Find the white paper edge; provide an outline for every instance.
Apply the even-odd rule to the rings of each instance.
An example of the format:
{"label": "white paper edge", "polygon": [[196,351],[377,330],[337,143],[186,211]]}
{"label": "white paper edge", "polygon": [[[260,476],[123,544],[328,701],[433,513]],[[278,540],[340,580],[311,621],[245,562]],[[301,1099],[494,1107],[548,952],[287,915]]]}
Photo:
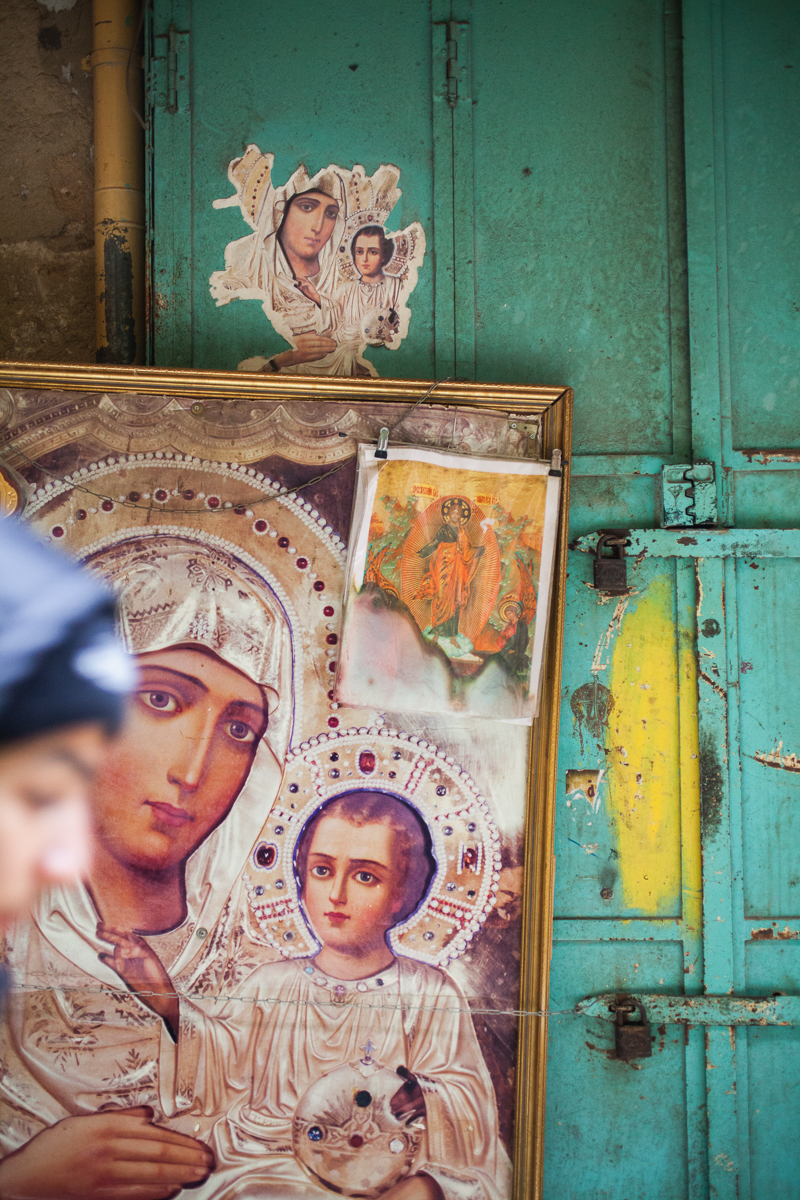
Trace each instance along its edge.
{"label": "white paper edge", "polygon": [[549,623],[549,605],[552,592],[558,524],[561,475],[548,477],[545,505],[545,517],[543,530],[542,557],[540,563],[539,588],[534,639],[531,655],[531,671],[528,696],[534,699],[534,719],[539,713],[540,691],[545,642]]}
{"label": "white paper edge", "polygon": [[553,579],[558,522],[561,476],[549,476],[551,465],[549,461],[510,459],[486,460],[476,467],[476,456],[456,455],[427,448],[388,448],[386,460],[369,459],[375,448],[373,443],[358,443],[356,487],[350,529],[359,528],[357,541],[350,543],[345,573],[345,626],[347,622],[347,611],[353,592],[361,590],[365,573],[369,538],[369,524],[364,522],[364,514],[372,510],[382,467],[389,461],[413,461],[465,470],[479,470],[491,474],[548,475],[545,502],[545,511],[534,639],[531,654],[531,673],[529,678],[528,699],[535,700],[531,716],[500,719],[500,723],[530,725],[539,714],[539,693]]}

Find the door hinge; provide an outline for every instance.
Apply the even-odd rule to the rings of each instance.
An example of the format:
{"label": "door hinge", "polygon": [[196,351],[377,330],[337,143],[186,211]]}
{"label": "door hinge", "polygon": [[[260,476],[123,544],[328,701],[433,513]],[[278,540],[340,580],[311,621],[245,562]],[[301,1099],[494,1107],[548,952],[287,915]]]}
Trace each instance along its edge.
{"label": "door hinge", "polygon": [[156,35],[155,40],[159,49],[163,49],[164,53],[154,55],[153,63],[155,71],[155,106],[171,114],[183,113],[189,110],[190,97],[189,78],[189,30],[179,30],[172,21],[165,34]]}
{"label": "door hinge", "polygon": [[717,504],[715,470],[714,464],[709,461],[700,461],[694,464],[676,464],[664,466],[662,475],[663,515],[662,526],[666,528],[715,525],[717,520]]}
{"label": "door hinge", "polygon": [[459,69],[458,58],[458,24],[452,20],[448,25],[446,74],[447,90],[447,101],[450,107],[454,107],[458,99],[458,73]]}
{"label": "door hinge", "polygon": [[463,81],[465,85],[465,95],[468,99],[469,91],[466,63],[459,58],[459,39],[468,35],[469,23],[453,20],[437,22],[433,24],[444,28],[446,36],[444,47],[445,77],[444,86],[434,90],[446,100],[451,109],[455,108],[459,99],[459,82]]}

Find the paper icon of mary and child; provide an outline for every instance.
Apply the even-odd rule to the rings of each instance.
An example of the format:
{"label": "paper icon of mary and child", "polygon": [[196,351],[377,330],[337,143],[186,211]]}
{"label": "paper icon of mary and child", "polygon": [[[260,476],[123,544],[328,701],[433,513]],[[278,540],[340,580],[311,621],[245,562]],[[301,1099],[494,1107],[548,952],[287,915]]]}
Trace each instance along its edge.
{"label": "paper icon of mary and child", "polygon": [[240,206],[243,218],[254,232],[226,245],[225,268],[210,275],[210,291],[219,307],[237,299],[259,299],[273,327],[290,345],[270,358],[255,356],[240,363],[238,369],[271,373],[335,376],[377,376],[376,367],[363,356],[367,346],[397,349],[408,331],[410,313],[407,303],[425,253],[425,235],[418,221],[398,232],[386,233],[385,223],[400,196],[398,167],[384,164],[370,177],[359,164],[350,169],[331,165],[311,177],[301,164],[284,185],[275,187],[272,178],[273,155],[250,144],[243,155],[229,163],[228,176],[236,190],[234,196],[214,201],[215,208]]}

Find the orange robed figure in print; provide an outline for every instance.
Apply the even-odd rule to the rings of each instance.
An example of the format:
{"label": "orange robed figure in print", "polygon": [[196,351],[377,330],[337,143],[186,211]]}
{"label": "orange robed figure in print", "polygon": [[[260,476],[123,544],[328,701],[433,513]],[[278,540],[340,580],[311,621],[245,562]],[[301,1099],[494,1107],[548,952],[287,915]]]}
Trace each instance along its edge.
{"label": "orange robed figure in print", "polygon": [[473,515],[470,503],[462,497],[445,499],[441,508],[443,522],[431,541],[417,551],[420,556],[431,560],[413,600],[431,600],[430,624],[423,634],[427,640],[454,639],[458,638],[460,616],[470,597],[472,583],[485,547],[472,545],[466,532],[466,526]]}

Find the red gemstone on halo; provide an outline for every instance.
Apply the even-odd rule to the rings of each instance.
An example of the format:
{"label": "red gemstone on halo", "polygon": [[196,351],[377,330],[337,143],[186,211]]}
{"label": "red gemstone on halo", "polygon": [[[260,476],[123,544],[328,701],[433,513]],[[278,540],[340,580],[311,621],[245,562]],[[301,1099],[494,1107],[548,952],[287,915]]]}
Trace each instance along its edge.
{"label": "red gemstone on halo", "polygon": [[267,523],[264,519],[259,519],[254,522],[254,528],[256,532],[261,533],[265,532],[267,529]]}
{"label": "red gemstone on halo", "polygon": [[327,617],[330,617],[334,615],[334,608],[330,605],[326,605],[323,610],[323,614]]}
{"label": "red gemstone on halo", "polygon": [[318,592],[322,592],[325,588],[325,583],[320,580],[316,580],[313,585],[314,590]]}
{"label": "red gemstone on halo", "polygon": [[333,716],[328,718],[327,723],[329,727],[334,728],[338,727],[339,723],[339,718]]}
{"label": "red gemstone on halo", "polygon": [[65,531],[63,527],[59,526],[55,526],[52,530],[52,535],[56,538],[61,538],[65,535]]}
{"label": "red gemstone on halo", "polygon": [[159,502],[164,502],[169,498],[169,493],[164,489],[159,489],[154,493],[155,499]]}
{"label": "red gemstone on halo", "polygon": [[308,560],[304,557],[299,557],[296,561],[296,566],[300,569],[304,569],[308,567]]}
{"label": "red gemstone on halo", "polygon": [[364,1140],[362,1136],[358,1134],[353,1134],[349,1140],[349,1145],[354,1148],[360,1148],[364,1144]]}
{"label": "red gemstone on halo", "polygon": [[366,750],[361,752],[358,762],[359,770],[364,774],[370,774],[374,772],[376,765],[376,757],[373,751]]}
{"label": "red gemstone on halo", "polygon": [[107,512],[111,512],[114,507],[113,503],[109,498],[102,501],[100,506],[102,511]]}
{"label": "red gemstone on halo", "polygon": [[219,497],[215,496],[209,496],[206,501],[207,505],[210,509],[214,509],[218,508],[221,502]]}

